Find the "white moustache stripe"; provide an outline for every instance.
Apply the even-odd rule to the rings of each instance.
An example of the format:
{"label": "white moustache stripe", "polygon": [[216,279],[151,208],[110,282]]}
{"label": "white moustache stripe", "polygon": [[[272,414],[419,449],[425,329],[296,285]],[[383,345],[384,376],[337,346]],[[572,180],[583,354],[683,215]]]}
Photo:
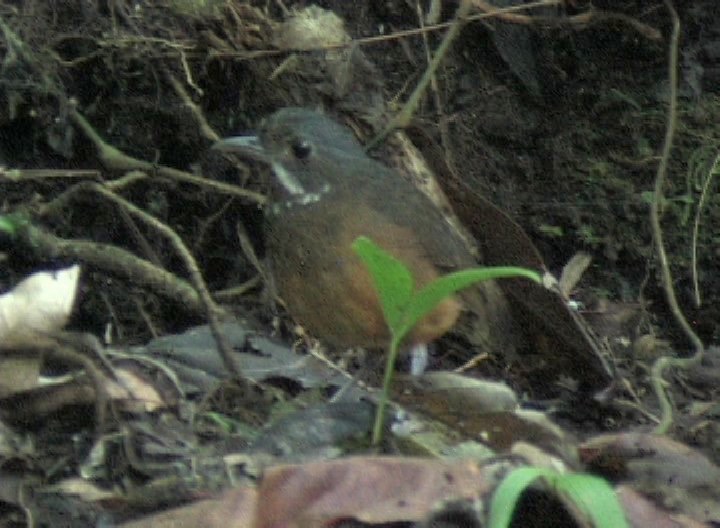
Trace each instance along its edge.
{"label": "white moustache stripe", "polygon": [[298,195],[292,195],[295,197],[282,202],[273,204],[271,210],[272,214],[278,215],[287,210],[300,206],[300,207],[319,202],[324,195],[330,192],[331,188],[330,184],[325,183],[319,190],[319,192],[305,193]]}
{"label": "white moustache stripe", "polygon": [[272,164],[272,168],[278,180],[288,193],[292,195],[302,195],[306,194],[304,189],[300,182],[294,177],[279,163],[273,162]]}

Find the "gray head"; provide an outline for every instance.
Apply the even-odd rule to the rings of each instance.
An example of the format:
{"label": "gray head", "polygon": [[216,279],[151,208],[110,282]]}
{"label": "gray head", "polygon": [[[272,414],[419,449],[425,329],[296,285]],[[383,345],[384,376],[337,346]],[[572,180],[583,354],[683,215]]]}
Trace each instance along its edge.
{"label": "gray head", "polygon": [[280,185],[279,194],[299,200],[313,200],[338,185],[348,184],[342,180],[348,176],[348,165],[362,165],[370,161],[360,144],[349,129],[319,112],[305,108],[287,107],[274,113],[264,120],[256,136],[242,136],[227,138],[216,143],[214,147],[222,150],[238,152],[271,164]]}

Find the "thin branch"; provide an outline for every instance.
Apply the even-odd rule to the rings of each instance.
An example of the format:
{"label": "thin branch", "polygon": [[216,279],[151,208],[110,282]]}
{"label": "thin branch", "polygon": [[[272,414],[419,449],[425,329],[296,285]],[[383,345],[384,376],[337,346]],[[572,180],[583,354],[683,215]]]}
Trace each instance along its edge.
{"label": "thin branch", "polygon": [[686,358],[661,357],[654,364],[651,371],[651,381],[660,405],[661,419],[654,432],[664,434],[673,422],[673,408],[665,391],[663,375],[668,367],[688,368],[701,362],[704,352],[704,345],[688,322],[679,306],[675,293],[668,258],[665,249],[660,221],[660,206],[667,175],[667,171],[677,120],[678,52],[678,46],[680,31],[680,22],[671,0],[664,1],[672,20],[672,29],[669,46],[668,72],[670,89],[670,96],[665,135],[662,152],[656,175],[653,200],[650,213],[651,227],[658,257],[663,288],[671,312],[695,349],[693,356]]}
{"label": "thin branch", "polygon": [[[539,7],[556,6],[562,4],[562,0],[544,0],[502,8],[495,7],[482,0],[470,0],[477,9],[484,12],[468,16],[465,20],[469,22],[491,18],[497,18],[509,23],[555,27],[570,27],[576,29],[583,29],[594,24],[613,22],[618,22],[628,25],[647,39],[656,41],[661,40],[662,36],[659,30],[625,14],[603,11],[592,8],[583,13],[567,17],[549,17],[525,15],[517,13]],[[350,42],[299,50],[291,49],[267,49],[243,51],[213,49],[202,57],[219,58],[232,58],[244,61],[283,55],[292,52],[326,51],[354,46],[380,43],[446,29],[456,23],[454,21],[430,25],[419,28],[397,31],[391,34],[354,39]]]}
{"label": "thin branch", "polygon": [[714,176],[720,171],[719,162],[720,164],[720,153],[718,153],[715,158],[706,176],[699,199],[695,216],[693,227],[691,249],[691,259],[692,279],[696,306],[700,308],[701,300],[697,270],[697,243],[699,235],[700,221],[701,214],[706,203]]}
{"label": "thin branch", "polygon": [[157,165],[147,161],[134,158],[124,153],[115,147],[105,142],[92,126],[74,107],[70,112],[70,116],[75,124],[79,127],[91,142],[95,145],[98,157],[105,167],[112,170],[138,170],[156,174],[169,179],[198,186],[216,192],[235,196],[261,204],[265,203],[266,197],[258,193],[246,189],[201,177],[174,168]]}

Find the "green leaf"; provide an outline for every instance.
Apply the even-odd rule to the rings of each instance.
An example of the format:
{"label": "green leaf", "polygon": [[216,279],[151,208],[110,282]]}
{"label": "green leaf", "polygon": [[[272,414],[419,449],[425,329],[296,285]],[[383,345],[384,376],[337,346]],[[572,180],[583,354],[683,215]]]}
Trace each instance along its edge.
{"label": "green leaf", "polygon": [[400,341],[424,315],[430,312],[445,298],[475,283],[493,279],[523,277],[541,283],[541,277],[537,272],[523,268],[513,267],[476,268],[463,270],[438,278],[414,294],[414,281],[406,266],[366,237],[357,237],[352,246],[368,268],[379,296],[385,318],[395,340]]}
{"label": "green leaf", "polygon": [[510,526],[515,509],[521,496],[525,491],[534,481],[543,476],[548,476],[553,473],[548,470],[531,467],[522,467],[511,471],[496,489],[490,504],[489,528],[505,528]]}
{"label": "green leaf", "polygon": [[2,216],[4,217],[0,217],[0,231],[6,232],[10,235],[14,235],[15,231],[15,226],[7,219],[9,218]]}
{"label": "green leaf", "polygon": [[628,524],[618,499],[611,485],[602,478],[585,474],[560,474],[551,470],[532,467],[522,467],[511,472],[496,489],[490,505],[489,528],[505,528],[510,525],[517,504],[525,490],[538,479],[543,479],[549,487],[577,506],[592,522],[592,526],[599,528],[627,528]]}
{"label": "green leaf", "polygon": [[446,275],[435,280],[416,293],[408,304],[401,330],[403,334],[410,331],[415,324],[424,316],[435,308],[442,300],[463,289],[475,283],[502,278],[515,278],[522,277],[541,283],[541,276],[536,272],[528,269],[516,267],[489,267],[485,268],[476,268],[463,270]]}
{"label": "green leaf", "polygon": [[23,214],[13,213],[15,214],[4,215],[0,215],[0,231],[4,232],[11,236],[15,236],[19,228],[28,222],[26,218]]}
{"label": "green leaf", "polygon": [[412,296],[414,288],[414,281],[407,267],[401,262],[372,242],[368,237],[360,236],[353,242],[352,247],[369,270],[379,297],[385,319],[392,333],[395,334],[400,327],[408,304]]}
{"label": "green leaf", "polygon": [[461,289],[480,281],[505,277],[525,277],[541,283],[541,276],[535,271],[514,267],[480,268],[464,270],[436,279],[415,294],[413,277],[407,267],[401,262],[379,247],[366,237],[359,237],[353,242],[352,247],[369,271],[379,298],[385,320],[391,333],[382,393],[376,414],[375,424],[373,430],[373,445],[378,445],[381,439],[384,413],[396,358],[404,337],[421,318],[435,308],[439,302]]}
{"label": "green leaf", "polygon": [[625,515],[614,490],[606,480],[595,476],[584,474],[568,474],[555,477],[553,484],[556,490],[567,497],[570,501],[576,505],[592,520],[593,526],[600,528],[624,528],[628,526]]}
{"label": "green leaf", "polygon": [[678,195],[671,198],[668,200],[672,201],[685,204],[691,205],[695,203],[695,198],[690,194],[681,194],[683,195]]}
{"label": "green leaf", "polygon": [[551,237],[560,238],[564,236],[564,232],[562,227],[546,224],[540,224],[537,229],[542,233],[546,235]]}
{"label": "green leaf", "polygon": [[640,197],[642,201],[649,205],[653,203],[655,198],[654,197],[655,195],[653,191],[644,191],[640,193]]}

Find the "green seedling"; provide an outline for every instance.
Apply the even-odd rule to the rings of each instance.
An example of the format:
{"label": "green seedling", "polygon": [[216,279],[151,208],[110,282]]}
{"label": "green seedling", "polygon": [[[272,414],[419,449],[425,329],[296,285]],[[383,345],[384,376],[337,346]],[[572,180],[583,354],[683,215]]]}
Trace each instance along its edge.
{"label": "green seedling", "polygon": [[530,486],[539,481],[543,482],[547,489],[553,490],[556,494],[572,504],[590,521],[589,525],[598,528],[628,528],[628,524],[622,508],[612,487],[605,479],[585,474],[561,474],[552,470],[533,467],[521,467],[508,474],[495,491],[490,506],[488,528],[505,528],[510,526],[516,507],[522,495]]}
{"label": "green seedling", "polygon": [[10,236],[14,236],[25,221],[20,215],[16,214],[11,214],[9,215],[0,215],[0,232],[3,232]]}
{"label": "green seedling", "polygon": [[541,283],[541,278],[538,272],[520,267],[491,267],[466,269],[443,276],[416,291],[412,274],[404,264],[379,247],[366,237],[357,237],[352,246],[367,268],[372,278],[391,337],[389,345],[381,397],[376,415],[372,440],[373,445],[379,445],[382,435],[382,425],[395,363],[402,341],[419,320],[434,309],[441,301],[455,293],[475,283],[500,278],[525,278]]}

